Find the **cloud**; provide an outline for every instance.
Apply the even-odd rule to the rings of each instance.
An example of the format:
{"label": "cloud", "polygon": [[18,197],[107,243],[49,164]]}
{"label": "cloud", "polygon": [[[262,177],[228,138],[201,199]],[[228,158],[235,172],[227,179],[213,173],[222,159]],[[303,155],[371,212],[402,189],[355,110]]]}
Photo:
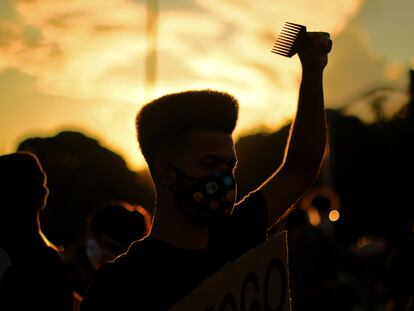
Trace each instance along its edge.
{"label": "cloud", "polygon": [[[110,85],[99,79],[103,74],[114,67],[126,65],[138,55],[142,55],[145,48],[145,42],[143,34],[144,23],[143,18],[144,14],[143,7],[131,2],[111,0],[105,1],[66,1],[40,0],[36,1],[17,1],[16,10],[21,18],[0,27],[13,35],[9,38],[1,37],[7,42],[1,50],[1,58],[7,60],[2,63],[0,68],[11,67],[17,68],[23,72],[38,77],[38,88],[44,93],[86,98],[91,97],[112,97],[111,92],[118,86]],[[37,30],[39,34],[36,44],[28,45],[29,36],[24,32],[28,27]]]}
{"label": "cloud", "polygon": [[327,101],[336,106],[341,106],[346,101],[360,93],[381,83],[386,79],[385,70],[386,72],[386,63],[377,53],[368,47],[366,37],[359,27],[348,27],[347,31],[335,38],[334,45],[327,69],[325,81],[325,94]]}
{"label": "cloud", "polygon": [[[328,31],[334,34],[339,33],[347,23],[359,10],[364,0],[340,0],[336,1],[324,0],[312,1],[290,0],[272,1],[262,0],[254,1],[232,0],[221,0],[203,1],[199,0],[198,3],[202,6],[231,23],[235,23],[240,28],[253,31],[274,29],[275,31],[281,28],[286,20],[309,26],[309,29],[315,31]],[[335,14],[335,18],[331,17]]]}
{"label": "cloud", "polygon": [[[330,56],[330,62],[327,70],[325,82],[325,94],[328,102],[332,105],[338,107],[349,104],[367,91],[376,87],[384,86],[393,88],[402,94],[407,89],[408,79],[408,69],[414,48],[409,48],[413,43],[404,39],[414,35],[414,27],[406,27],[406,22],[412,22],[408,17],[414,9],[414,2],[403,0],[394,1],[382,0],[367,0],[361,8],[360,12],[350,22],[345,31],[335,38],[333,51]],[[400,94],[393,97],[399,97],[394,102],[395,107],[400,107],[406,98]]]}
{"label": "cloud", "polygon": [[344,108],[344,112],[352,115],[356,115],[365,122],[372,122],[377,120],[377,112],[372,104],[374,99],[383,96],[383,102],[381,99],[381,106],[384,117],[390,118],[408,102],[408,94],[406,93],[408,81],[408,68],[403,64],[390,61],[383,56],[381,52],[377,50],[373,50],[366,33],[362,27],[357,23],[351,23],[346,31],[336,38],[334,49],[331,56],[331,60],[325,75],[325,96],[326,102],[329,107]]}
{"label": "cloud", "polygon": [[[0,57],[4,60],[0,68],[14,67],[26,73],[37,77],[40,91],[50,94],[71,96],[83,98],[96,97],[112,98],[118,101],[136,102],[142,99],[146,40],[144,31],[146,15],[144,1],[94,0],[87,1],[77,0],[68,1],[38,0],[34,1],[16,1],[15,9],[21,18],[13,23],[13,38],[1,37],[8,43],[8,48],[2,48]],[[255,90],[261,94],[276,81],[281,92],[286,82],[292,82],[295,78],[276,79],[280,72],[286,74],[299,72],[291,69],[279,59],[271,58],[268,52],[273,42],[272,33],[276,35],[274,29],[281,25],[287,15],[307,23],[317,23],[323,28],[336,32],[358,8],[360,0],[334,2],[323,0],[318,0],[326,9],[321,13],[313,8],[317,6],[294,1],[279,1],[277,6],[273,6],[271,1],[235,1],[211,1],[187,2],[186,9],[181,11],[182,1],[173,1],[161,6],[159,32],[158,44],[160,64],[165,63],[164,57],[176,60],[175,66],[170,65],[168,69],[183,77],[177,84],[170,80],[163,84],[163,75],[173,75],[160,67],[158,75],[160,79],[158,93],[176,88],[184,88],[188,85],[208,83],[213,79],[222,79],[224,86],[242,92],[242,97],[257,97],[251,93]],[[110,76],[110,72],[132,65],[136,72],[131,81],[131,74]],[[31,46],[25,30],[29,28],[38,31],[38,37]],[[336,9],[338,18],[332,22],[328,12]],[[250,79],[250,94],[246,94],[245,82]],[[215,70],[211,66],[221,66],[225,71]],[[187,73],[187,78],[182,74],[183,70]],[[316,14],[308,14],[311,9]],[[240,78],[241,73],[246,78]]]}
{"label": "cloud", "polygon": [[360,13],[354,21],[359,24],[361,28],[365,33],[367,39],[367,43],[371,49],[378,51],[383,57],[392,62],[405,62],[407,65],[413,57],[414,51],[414,40],[412,40],[414,33],[414,20],[413,18],[414,4],[413,0],[367,0]]}

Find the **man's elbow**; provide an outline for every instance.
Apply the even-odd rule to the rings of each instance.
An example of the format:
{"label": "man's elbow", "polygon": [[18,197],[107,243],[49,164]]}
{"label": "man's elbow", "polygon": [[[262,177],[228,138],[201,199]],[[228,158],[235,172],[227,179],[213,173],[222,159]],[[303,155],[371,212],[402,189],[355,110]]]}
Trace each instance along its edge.
{"label": "man's elbow", "polygon": [[290,159],[286,159],[285,164],[284,162],[283,167],[286,171],[291,172],[300,176],[304,179],[308,180],[313,183],[318,177],[320,173],[322,165],[324,161],[325,157],[325,152],[322,153],[301,155],[296,157],[291,157]]}

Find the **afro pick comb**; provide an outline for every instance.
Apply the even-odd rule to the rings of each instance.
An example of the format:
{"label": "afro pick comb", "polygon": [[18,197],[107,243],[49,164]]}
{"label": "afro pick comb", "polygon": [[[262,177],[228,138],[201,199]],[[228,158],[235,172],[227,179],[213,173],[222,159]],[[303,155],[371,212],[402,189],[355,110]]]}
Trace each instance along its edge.
{"label": "afro pick comb", "polygon": [[294,55],[306,45],[307,39],[307,33],[306,26],[301,25],[289,22],[285,22],[285,24],[282,30],[273,46],[271,52],[287,57],[291,57]]}

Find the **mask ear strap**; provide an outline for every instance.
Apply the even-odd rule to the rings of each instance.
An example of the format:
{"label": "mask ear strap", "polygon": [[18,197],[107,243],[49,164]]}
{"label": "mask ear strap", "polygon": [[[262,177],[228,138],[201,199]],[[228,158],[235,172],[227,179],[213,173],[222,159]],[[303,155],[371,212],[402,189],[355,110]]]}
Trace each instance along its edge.
{"label": "mask ear strap", "polygon": [[186,179],[190,181],[194,180],[192,178],[188,176],[175,166],[169,163],[168,162],[168,166],[174,170],[177,174]]}

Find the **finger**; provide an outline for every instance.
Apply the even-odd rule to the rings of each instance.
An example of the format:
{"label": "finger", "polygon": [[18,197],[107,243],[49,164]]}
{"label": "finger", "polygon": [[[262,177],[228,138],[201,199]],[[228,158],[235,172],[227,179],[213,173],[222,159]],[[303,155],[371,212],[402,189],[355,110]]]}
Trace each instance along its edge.
{"label": "finger", "polygon": [[321,38],[325,38],[330,39],[330,33],[326,32],[307,32],[307,36],[310,40],[315,41]]}
{"label": "finger", "polygon": [[310,39],[314,46],[316,50],[320,51],[323,53],[329,53],[332,49],[332,41],[330,38],[330,34],[327,32],[309,32],[308,34],[308,38]]}
{"label": "finger", "polygon": [[330,38],[330,34],[326,32],[321,32],[321,41],[323,42],[322,46],[323,46],[322,50],[326,53],[329,53],[331,51],[332,47],[332,40]]}
{"label": "finger", "polygon": [[323,50],[326,53],[330,53],[332,49],[332,44],[333,44],[331,39],[328,39]]}

